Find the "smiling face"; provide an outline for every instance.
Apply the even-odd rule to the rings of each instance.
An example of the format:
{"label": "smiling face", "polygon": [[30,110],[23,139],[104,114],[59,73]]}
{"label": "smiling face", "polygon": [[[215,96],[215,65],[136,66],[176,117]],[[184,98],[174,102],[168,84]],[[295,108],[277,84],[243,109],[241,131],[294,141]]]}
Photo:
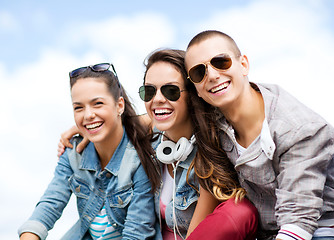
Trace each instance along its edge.
{"label": "smiling face", "polygon": [[[190,46],[187,51],[185,61],[187,71],[198,64],[202,63],[206,63],[207,69],[206,75],[202,82],[195,84],[198,95],[211,105],[218,107],[224,112],[228,108],[233,106],[241,98],[246,85],[248,85],[247,77],[249,68],[248,60],[246,56],[239,56],[232,50],[231,43],[226,39],[220,36],[214,36],[212,37]],[[208,63],[211,59],[220,54],[228,54],[232,59],[232,64],[230,68],[226,70],[219,70],[214,68]]]}
{"label": "smiling face", "polygon": [[122,124],[120,115],[118,114],[123,112],[124,108],[124,101],[122,97],[116,102],[108,90],[106,84],[103,80],[96,78],[86,78],[82,79],[78,79],[71,89],[72,101],[75,122],[80,132],[92,142],[95,143],[103,143],[112,141],[114,136],[118,136],[122,131]]}
{"label": "smiling face", "polygon": [[157,89],[156,95],[149,101],[145,103],[146,110],[148,114],[151,119],[154,126],[161,131],[166,131],[169,137],[181,135],[188,127],[190,123],[190,119],[187,106],[187,91],[181,92],[180,98],[176,101],[170,101],[162,94],[160,90],[161,86],[168,84],[172,84],[178,86],[181,90],[185,90],[185,85],[184,80],[181,74],[176,69],[172,64],[165,62],[160,61],[153,64],[147,71],[145,81],[145,85],[154,85]]}

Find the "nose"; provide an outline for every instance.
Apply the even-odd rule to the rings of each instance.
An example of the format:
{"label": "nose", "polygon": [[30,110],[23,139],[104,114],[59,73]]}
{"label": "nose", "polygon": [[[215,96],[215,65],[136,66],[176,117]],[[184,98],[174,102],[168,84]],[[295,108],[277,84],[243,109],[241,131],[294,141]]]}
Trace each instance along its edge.
{"label": "nose", "polygon": [[84,116],[86,120],[90,120],[95,118],[96,116],[94,111],[92,111],[94,110],[90,108],[86,108],[85,111],[85,116]]}
{"label": "nose", "polygon": [[207,74],[206,79],[207,77],[208,81],[216,81],[220,76],[220,72],[211,66],[212,65],[208,63],[207,65],[207,69],[206,74]]}
{"label": "nose", "polygon": [[165,102],[166,100],[166,99],[162,93],[160,88],[158,89],[157,90],[156,94],[153,98],[153,101],[156,102]]}

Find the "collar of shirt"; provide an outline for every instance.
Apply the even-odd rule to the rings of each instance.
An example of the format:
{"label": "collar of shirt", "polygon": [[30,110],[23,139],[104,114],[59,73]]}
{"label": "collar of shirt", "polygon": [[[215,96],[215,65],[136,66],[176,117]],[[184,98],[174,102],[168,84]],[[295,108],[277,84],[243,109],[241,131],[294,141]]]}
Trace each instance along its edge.
{"label": "collar of shirt", "polygon": [[[260,136],[260,145],[262,149],[262,150],[268,158],[272,160],[276,147],[271,135],[269,125],[268,126],[267,114],[268,110],[265,101],[265,118],[263,122],[261,131]],[[235,133],[233,127],[227,122],[225,118],[221,112],[217,107],[215,110],[215,114],[217,122],[218,127],[222,130],[227,133],[227,135],[231,138],[232,142],[236,145],[237,142],[235,137]],[[252,88],[259,92],[263,95],[263,89],[259,86],[254,83],[250,83],[252,87]],[[262,96],[264,97],[264,98],[269,96]]]}

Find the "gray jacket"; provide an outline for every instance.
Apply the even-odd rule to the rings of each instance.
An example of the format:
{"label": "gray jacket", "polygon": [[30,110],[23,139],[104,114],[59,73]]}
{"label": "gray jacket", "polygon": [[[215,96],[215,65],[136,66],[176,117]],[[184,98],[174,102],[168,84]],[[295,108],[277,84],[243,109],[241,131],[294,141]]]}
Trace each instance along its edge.
{"label": "gray jacket", "polygon": [[320,226],[334,226],[334,164],[333,160],[334,148],[334,128],[322,118],[279,87],[275,85],[261,84],[256,85],[252,83],[252,87],[261,92],[265,105],[265,120],[261,133],[239,158],[233,128],[228,124],[222,114],[218,117],[218,125],[221,131],[220,137],[223,148],[234,165],[239,177],[240,183],[247,191],[248,197],[258,209],[260,216],[260,234],[265,232],[274,233],[286,224],[294,224],[312,234]]}

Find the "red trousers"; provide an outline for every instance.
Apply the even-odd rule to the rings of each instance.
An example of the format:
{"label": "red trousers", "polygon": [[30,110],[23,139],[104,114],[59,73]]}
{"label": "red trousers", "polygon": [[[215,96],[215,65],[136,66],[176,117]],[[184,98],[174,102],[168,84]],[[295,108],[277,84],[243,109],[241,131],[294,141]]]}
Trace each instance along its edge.
{"label": "red trousers", "polygon": [[234,198],[232,198],[218,205],[214,211],[204,219],[190,235],[187,239],[188,240],[252,240],[256,239],[256,235],[258,223],[258,212],[254,206],[249,200],[245,199],[235,205]]}

